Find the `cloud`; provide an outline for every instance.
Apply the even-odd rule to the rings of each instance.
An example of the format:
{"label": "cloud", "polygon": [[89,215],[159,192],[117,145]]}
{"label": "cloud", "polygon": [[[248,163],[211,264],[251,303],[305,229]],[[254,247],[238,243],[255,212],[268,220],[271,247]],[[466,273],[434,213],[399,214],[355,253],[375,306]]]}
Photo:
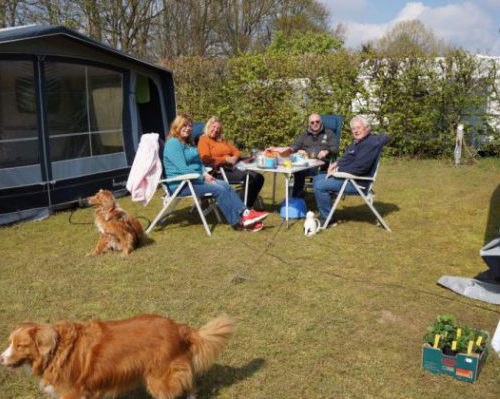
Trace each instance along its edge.
{"label": "cloud", "polygon": [[352,21],[346,22],[347,30],[346,46],[351,47],[357,47],[365,41],[379,38],[387,32],[398,22],[411,19],[418,19],[434,31],[437,36],[452,44],[460,46],[470,51],[489,52],[495,55],[500,55],[500,39],[493,21],[482,9],[479,5],[471,2],[458,3],[435,7],[428,6],[421,2],[408,2],[390,22],[379,24],[369,24]]}
{"label": "cloud", "polygon": [[357,47],[361,44],[370,41],[375,40],[381,37],[387,32],[388,24],[369,24],[354,22],[347,22],[346,25],[347,29],[346,42],[346,47]]}
{"label": "cloud", "polygon": [[493,8],[500,8],[500,0],[485,0],[485,4]]}

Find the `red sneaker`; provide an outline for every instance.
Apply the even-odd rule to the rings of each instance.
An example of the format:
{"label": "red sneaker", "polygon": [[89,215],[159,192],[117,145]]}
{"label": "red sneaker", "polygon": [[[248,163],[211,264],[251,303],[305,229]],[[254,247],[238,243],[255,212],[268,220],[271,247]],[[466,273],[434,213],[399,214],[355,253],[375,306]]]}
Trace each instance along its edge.
{"label": "red sneaker", "polygon": [[268,212],[260,212],[253,210],[247,210],[249,209],[245,210],[242,216],[241,222],[242,226],[246,227],[254,224],[266,218],[269,214]]}
{"label": "red sneaker", "polygon": [[257,232],[263,229],[264,225],[262,222],[258,222],[243,228],[244,231],[253,232]]}

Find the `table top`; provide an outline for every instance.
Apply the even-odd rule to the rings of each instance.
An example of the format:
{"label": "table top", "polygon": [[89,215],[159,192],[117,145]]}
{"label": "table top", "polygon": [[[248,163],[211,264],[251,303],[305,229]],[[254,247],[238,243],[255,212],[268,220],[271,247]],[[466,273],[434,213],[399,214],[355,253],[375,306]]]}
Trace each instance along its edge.
{"label": "table top", "polygon": [[307,165],[294,165],[290,168],[279,166],[276,168],[266,168],[258,167],[255,162],[250,163],[246,163],[242,162],[237,165],[237,167],[246,170],[250,171],[265,172],[280,173],[291,174],[303,170],[316,167],[322,166],[325,162],[317,159],[309,159]]}

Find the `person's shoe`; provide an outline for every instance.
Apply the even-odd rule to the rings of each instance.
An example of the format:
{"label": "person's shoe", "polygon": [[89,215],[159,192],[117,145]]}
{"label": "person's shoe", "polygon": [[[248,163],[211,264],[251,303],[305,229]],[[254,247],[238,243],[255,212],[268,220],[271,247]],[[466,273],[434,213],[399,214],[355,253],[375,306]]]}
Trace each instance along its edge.
{"label": "person's shoe", "polygon": [[243,228],[244,231],[253,232],[257,232],[263,229],[264,225],[262,222],[257,222],[252,225],[244,227]]}
{"label": "person's shoe", "polygon": [[245,227],[252,225],[266,218],[269,214],[268,212],[260,212],[250,209],[249,211],[248,209],[244,211],[244,212],[241,219],[241,225]]}

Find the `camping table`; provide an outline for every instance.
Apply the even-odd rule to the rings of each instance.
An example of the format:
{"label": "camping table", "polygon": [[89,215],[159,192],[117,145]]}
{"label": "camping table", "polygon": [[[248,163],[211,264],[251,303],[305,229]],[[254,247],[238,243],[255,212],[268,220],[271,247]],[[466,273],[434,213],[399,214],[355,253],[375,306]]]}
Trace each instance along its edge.
{"label": "camping table", "polygon": [[[250,163],[248,164],[242,163],[246,171],[265,172],[269,172],[273,173],[273,206],[275,205],[276,175],[279,173],[283,174],[285,178],[285,207],[286,223],[288,228],[289,214],[289,195],[288,191],[289,185],[290,180],[293,173],[312,168],[316,168],[324,164],[324,162],[320,160],[314,159],[309,159],[307,165],[300,165],[302,166],[295,165],[290,168],[286,168],[279,166],[276,168],[262,168],[257,166],[256,163]],[[249,175],[248,172],[246,177],[245,194],[245,204],[246,204],[248,192],[247,193],[249,182]]]}

